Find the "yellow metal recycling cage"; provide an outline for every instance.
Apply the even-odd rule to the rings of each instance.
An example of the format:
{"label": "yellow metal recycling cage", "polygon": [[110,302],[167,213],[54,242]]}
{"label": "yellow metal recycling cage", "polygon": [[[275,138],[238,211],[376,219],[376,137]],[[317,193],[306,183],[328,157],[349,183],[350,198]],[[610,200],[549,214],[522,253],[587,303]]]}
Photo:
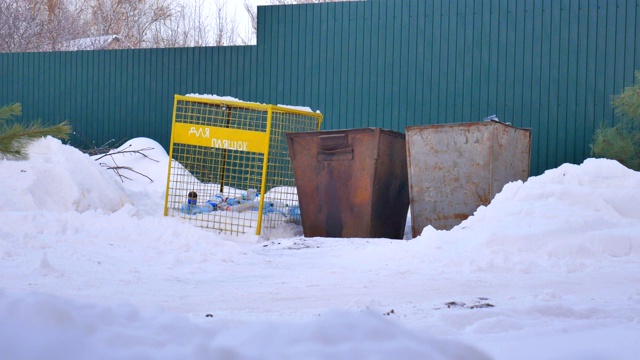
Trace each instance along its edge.
{"label": "yellow metal recycling cage", "polygon": [[301,223],[298,201],[285,132],[318,131],[323,118],[321,114],[293,107],[269,105],[203,97],[175,95],[167,183],[164,212],[164,216],[179,216],[201,227],[231,234],[243,234],[253,232],[260,236],[262,229],[272,229],[287,223]]}

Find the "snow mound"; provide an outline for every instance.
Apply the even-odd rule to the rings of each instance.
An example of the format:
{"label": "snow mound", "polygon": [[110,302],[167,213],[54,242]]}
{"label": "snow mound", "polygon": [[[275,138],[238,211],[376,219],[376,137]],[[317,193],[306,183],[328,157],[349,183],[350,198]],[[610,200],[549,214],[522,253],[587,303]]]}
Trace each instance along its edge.
{"label": "snow mound", "polygon": [[52,211],[57,212],[99,210],[114,212],[130,202],[121,185],[110,176],[106,175],[107,171],[85,154],[71,146],[63,145],[57,138],[47,137],[35,141],[28,146],[29,161],[0,161],[0,171],[4,179],[4,185],[0,195],[0,211]]}
{"label": "snow mound", "polygon": [[524,258],[537,254],[544,258],[561,260],[564,267],[569,263],[577,269],[580,260],[590,258],[640,256],[640,237],[633,235],[640,233],[640,173],[629,169],[612,160],[589,158],[580,165],[564,164],[539,176],[529,178],[526,182],[517,181],[507,184],[488,206],[479,208],[473,215],[449,232],[439,232],[428,226],[419,238],[449,241],[453,238],[466,238],[454,247],[457,251],[476,251],[493,254],[489,257],[496,265],[496,258],[504,266],[519,268]]}
{"label": "snow mound", "polygon": [[507,273],[568,275],[587,271],[597,273],[605,270],[614,260],[619,268],[634,272],[640,257],[640,204],[640,173],[629,169],[612,160],[600,159],[587,159],[580,165],[566,164],[529,179],[525,182],[518,181],[507,184],[488,206],[478,208],[474,214],[450,231],[439,231],[428,225],[408,248],[425,255],[424,260],[443,267],[452,267],[465,274],[500,274]]}
{"label": "snow mound", "polygon": [[160,144],[153,140],[148,138],[139,137],[130,140],[119,147],[110,151],[109,153],[91,157],[96,161],[107,166],[118,166],[131,168],[131,170],[124,169],[119,172],[126,177],[120,180],[116,173],[112,172],[124,185],[126,189],[138,191],[143,191],[162,192],[166,191],[166,181],[168,169],[168,154]]}
{"label": "snow mound", "polygon": [[[524,183],[519,181],[507,184],[488,207],[480,207],[475,214],[460,225],[461,229],[494,223],[497,229],[501,228],[498,224],[511,222],[516,219],[520,226],[540,226],[540,220],[547,226],[566,228],[566,224],[594,229],[600,229],[613,222],[634,223],[640,221],[640,173],[629,169],[615,161],[602,159],[587,159],[582,165],[566,164],[550,170],[539,176],[530,178]],[[564,218],[565,222],[558,222],[557,218]],[[580,212],[579,218],[573,215]]]}

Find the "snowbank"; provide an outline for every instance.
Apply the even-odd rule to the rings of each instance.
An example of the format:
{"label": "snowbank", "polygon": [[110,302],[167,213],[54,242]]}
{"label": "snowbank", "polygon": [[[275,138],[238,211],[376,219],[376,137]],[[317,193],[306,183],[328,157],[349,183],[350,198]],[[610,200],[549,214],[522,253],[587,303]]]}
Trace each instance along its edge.
{"label": "snowbank", "polygon": [[[414,240],[305,238],[288,231],[262,239],[251,235],[226,238],[162,214],[168,162],[166,151],[150,139],[136,138],[119,149],[145,149],[148,159],[136,152],[91,158],[49,137],[31,144],[29,161],[0,161],[0,325],[0,351],[6,358],[107,358],[274,359],[289,358],[436,359],[519,358],[546,359],[635,359],[640,351],[640,289],[637,285],[640,262],[640,174],[609,160],[588,159],[581,165],[566,164],[525,181],[508,184],[489,206],[478,209],[474,215],[449,232],[427,228]],[[99,164],[129,166],[147,176],[128,172],[128,181]]]}
{"label": "snowbank", "polygon": [[121,208],[130,201],[124,193],[123,187],[112,176],[105,176],[105,170],[87,155],[72,147],[62,145],[60,141],[52,137],[48,137],[31,144],[28,149],[29,161],[3,161],[1,165],[3,181],[0,193],[0,211],[50,211],[54,212],[98,210],[112,212]]}

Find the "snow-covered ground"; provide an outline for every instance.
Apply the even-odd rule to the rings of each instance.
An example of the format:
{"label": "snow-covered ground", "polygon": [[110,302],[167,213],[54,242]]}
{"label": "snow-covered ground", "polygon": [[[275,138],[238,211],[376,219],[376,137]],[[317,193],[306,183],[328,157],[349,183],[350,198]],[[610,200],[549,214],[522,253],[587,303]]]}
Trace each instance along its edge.
{"label": "snow-covered ground", "polygon": [[[640,346],[640,175],[613,161],[589,159],[580,165],[566,164],[524,182],[509,183],[489,205],[449,232],[426,228],[421,236],[411,240],[303,238],[293,229],[280,238],[267,240],[256,236],[224,236],[192,226],[182,219],[162,216],[169,156],[157,143],[143,137],[129,141],[130,149],[153,148],[145,153],[155,161],[133,154],[96,160],[50,137],[30,145],[30,161],[0,161],[0,353],[3,359],[529,359],[637,359]],[[121,181],[114,172],[99,165],[115,160],[119,166],[129,166],[154,180],[126,171],[131,180]]]}

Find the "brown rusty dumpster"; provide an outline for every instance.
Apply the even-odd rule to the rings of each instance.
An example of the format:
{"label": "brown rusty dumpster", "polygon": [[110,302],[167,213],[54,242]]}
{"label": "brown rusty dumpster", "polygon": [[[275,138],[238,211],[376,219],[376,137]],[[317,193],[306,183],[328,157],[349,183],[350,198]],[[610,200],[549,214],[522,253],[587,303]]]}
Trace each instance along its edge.
{"label": "brown rusty dumpster", "polygon": [[306,237],[340,237],[385,238],[402,239],[409,205],[405,137],[403,133],[375,128],[296,133],[286,134],[298,194],[303,232]]}
{"label": "brown rusty dumpster", "polygon": [[412,236],[418,236],[426,226],[430,225],[439,230],[448,230],[459,224],[473,214],[479,206],[488,205],[493,198],[508,182],[527,179],[529,175],[530,161],[531,133],[529,129],[518,128],[496,121],[485,121],[481,122],[425,126],[406,127],[407,152],[411,205]]}

